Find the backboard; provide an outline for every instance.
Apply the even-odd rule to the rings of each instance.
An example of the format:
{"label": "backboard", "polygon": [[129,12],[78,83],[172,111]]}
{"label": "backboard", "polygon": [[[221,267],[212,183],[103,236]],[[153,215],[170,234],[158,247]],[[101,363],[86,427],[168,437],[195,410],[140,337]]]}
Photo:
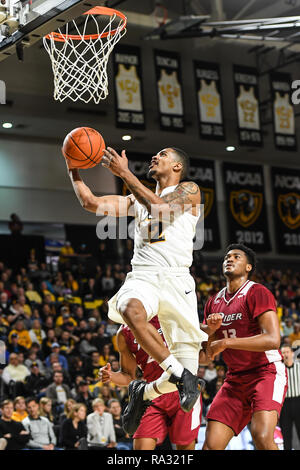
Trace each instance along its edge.
{"label": "backboard", "polygon": [[31,45],[38,41],[44,36],[62,26],[74,18],[78,17],[94,6],[104,6],[105,0],[0,0],[0,61],[16,53],[19,59],[23,61],[23,48]]}

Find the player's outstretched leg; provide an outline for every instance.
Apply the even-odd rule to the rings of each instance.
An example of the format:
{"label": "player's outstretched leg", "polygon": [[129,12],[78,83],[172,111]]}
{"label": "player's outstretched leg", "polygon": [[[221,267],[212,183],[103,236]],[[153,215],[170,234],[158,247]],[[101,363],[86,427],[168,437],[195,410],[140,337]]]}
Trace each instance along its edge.
{"label": "player's outstretched leg", "polygon": [[180,378],[172,374],[168,381],[176,385],[179,393],[180,400],[180,404],[183,411],[187,412],[191,411],[200,395],[201,391],[204,387],[205,383],[202,379],[192,374],[188,369],[184,368],[184,370]]}
{"label": "player's outstretched leg", "polygon": [[146,382],[139,380],[135,380],[130,383],[128,388],[129,402],[124,411],[122,415],[122,426],[125,432],[130,435],[133,435],[137,429],[140,423],[142,417],[152,402],[149,400],[144,400],[143,398]]}

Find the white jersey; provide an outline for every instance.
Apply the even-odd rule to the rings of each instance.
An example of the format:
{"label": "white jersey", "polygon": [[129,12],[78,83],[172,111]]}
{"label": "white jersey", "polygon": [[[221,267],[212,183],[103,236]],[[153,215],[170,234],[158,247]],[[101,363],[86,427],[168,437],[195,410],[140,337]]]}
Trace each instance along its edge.
{"label": "white jersey", "polygon": [[182,115],[183,111],[181,89],[177,76],[176,70],[169,74],[162,68],[160,79],[158,82],[159,98],[159,105],[161,113]]}
{"label": "white jersey", "polygon": [[201,79],[201,87],[198,93],[198,101],[200,110],[201,120],[205,122],[217,123],[222,124],[221,107],[221,103],[220,96],[217,90],[215,81],[212,81],[209,85],[205,80]]}
{"label": "white jersey", "polygon": [[[151,224],[151,219],[147,210],[144,206],[137,201],[134,202],[135,217],[134,254],[131,263],[133,267],[138,266],[177,267],[190,267],[193,260],[193,239],[196,233],[196,227],[200,214],[195,216],[188,212],[185,212],[177,217],[173,222],[167,225],[159,222],[155,222]],[[173,191],[177,185],[165,188],[160,195],[161,197]],[[160,232],[161,228],[164,231]]]}
{"label": "white jersey", "polygon": [[275,94],[274,108],[275,128],[275,132],[282,134],[288,134],[293,135],[295,132],[295,124],[293,108],[289,101],[289,94],[285,93],[282,97],[277,91]]}
{"label": "white jersey", "polygon": [[118,72],[116,78],[116,85],[118,101],[119,108],[121,109],[137,111],[142,111],[142,105],[141,92],[140,81],[137,75],[136,67],[132,65],[129,69],[126,69],[123,64],[119,64],[118,68]]}
{"label": "white jersey", "polygon": [[254,129],[260,129],[259,118],[259,113],[258,102],[254,94],[254,88],[252,87],[247,91],[242,84],[240,86],[240,92],[237,100],[238,106],[238,113],[239,125],[241,128]]}

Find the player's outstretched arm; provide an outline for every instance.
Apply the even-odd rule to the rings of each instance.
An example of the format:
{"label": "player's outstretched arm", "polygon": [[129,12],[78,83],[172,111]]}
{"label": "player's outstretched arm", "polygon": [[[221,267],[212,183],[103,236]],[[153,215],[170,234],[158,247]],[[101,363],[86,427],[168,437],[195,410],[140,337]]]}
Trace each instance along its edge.
{"label": "player's outstretched arm", "polygon": [[139,180],[128,168],[128,160],[124,149],[120,156],[114,149],[107,147],[102,158],[102,165],[110,170],[113,174],[122,178],[129,190],[139,202],[145,206],[148,211],[153,217],[163,219],[166,212],[168,221],[170,217],[170,211],[174,214],[190,210],[200,204],[201,200],[201,194],[198,185],[193,182],[182,182],[176,187],[174,191],[165,196],[161,197],[142,184]]}
{"label": "player's outstretched arm", "polygon": [[99,376],[100,380],[104,383],[108,382],[112,382],[119,386],[128,386],[131,381],[136,379],[136,370],[137,366],[136,361],[134,356],[129,349],[124,336],[120,328],[117,334],[117,343],[119,354],[120,367],[120,371],[116,372],[111,371],[111,367],[109,363],[105,366],[101,368],[99,372]]}
{"label": "player's outstretched arm", "polygon": [[126,197],[115,195],[111,195],[99,197],[95,196],[87,185],[82,180],[79,174],[79,170],[71,167],[69,161],[66,160],[69,176],[71,180],[74,191],[82,207],[86,210],[97,214],[98,215],[108,215],[114,217],[128,216],[130,209],[134,202],[132,195]]}

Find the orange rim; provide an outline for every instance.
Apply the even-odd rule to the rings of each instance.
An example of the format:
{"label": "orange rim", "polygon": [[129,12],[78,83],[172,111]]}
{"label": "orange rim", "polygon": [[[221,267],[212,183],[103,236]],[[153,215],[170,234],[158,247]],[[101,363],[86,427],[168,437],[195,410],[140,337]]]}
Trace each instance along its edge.
{"label": "orange rim", "polygon": [[99,38],[99,37],[103,38],[115,35],[117,31],[122,30],[126,27],[127,19],[125,15],[119,11],[111,8],[97,6],[82,14],[87,15],[104,15],[111,16],[115,15],[119,17],[123,22],[121,28],[117,28],[110,31],[98,34],[92,34],[80,36],[81,35],[68,35],[56,32],[52,32],[45,36],[45,38],[50,39],[57,41],[63,42],[69,39],[76,40],[80,40],[84,39],[87,40],[91,39],[94,40]]}

